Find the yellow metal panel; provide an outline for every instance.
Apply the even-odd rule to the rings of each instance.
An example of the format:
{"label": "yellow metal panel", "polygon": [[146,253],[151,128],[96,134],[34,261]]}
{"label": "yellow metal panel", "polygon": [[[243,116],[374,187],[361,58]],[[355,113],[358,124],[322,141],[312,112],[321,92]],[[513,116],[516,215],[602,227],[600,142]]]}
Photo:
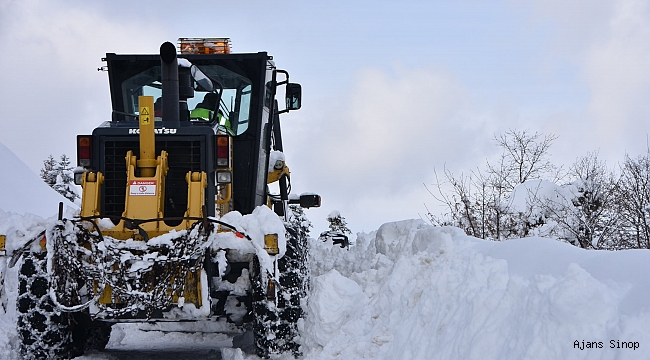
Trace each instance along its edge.
{"label": "yellow metal panel", "polygon": [[285,175],[289,176],[290,174],[289,168],[285,165],[284,165],[282,169],[276,169],[272,172],[268,172],[267,183],[269,184],[273,183],[279,180],[281,176]]}
{"label": "yellow metal panel", "polygon": [[273,256],[279,254],[278,235],[276,234],[268,234],[264,236],[265,249],[269,255]]}
{"label": "yellow metal panel", "polygon": [[229,203],[232,195],[232,188],[230,183],[228,183],[227,185],[226,183],[223,193],[224,194],[220,193],[221,198],[216,200],[216,204],[219,205],[223,205]]}
{"label": "yellow metal panel", "polygon": [[104,180],[104,175],[100,172],[95,173],[93,172],[88,172],[83,174],[82,181],[82,194],[81,217],[99,215],[100,200],[101,192],[101,186]]}
{"label": "yellow metal panel", "polygon": [[186,175],[186,180],[188,184],[188,207],[185,216],[188,217],[203,217],[202,208],[204,204],[204,190],[207,186],[207,174],[204,172],[188,172]]}
{"label": "yellow metal panel", "polygon": [[[135,177],[136,165],[136,159],[132,151],[128,151],[126,156],[127,166],[127,188],[125,202],[125,210],[123,216],[127,218],[140,219],[147,219],[158,218],[163,216],[165,176],[168,170],[167,159],[167,152],[163,150],[157,160],[158,164],[154,172],[154,176],[148,177],[143,176]],[[141,225],[145,231],[154,231],[158,230],[158,222],[151,222]]]}
{"label": "yellow metal panel", "polygon": [[111,304],[112,302],[112,288],[110,285],[106,285],[103,292],[102,293],[98,300],[99,303],[104,304]]}
{"label": "yellow metal panel", "polygon": [[201,286],[200,277],[201,273],[199,269],[195,272],[188,272],[186,278],[184,290],[184,297],[185,303],[190,303],[194,304],[197,308],[201,307],[202,303],[201,294]]}
{"label": "yellow metal panel", "polygon": [[139,122],[140,132],[139,136],[140,142],[140,160],[137,165],[141,168],[141,177],[153,177],[156,170],[156,165],[154,125],[153,117],[154,101],[153,96],[139,96]]}

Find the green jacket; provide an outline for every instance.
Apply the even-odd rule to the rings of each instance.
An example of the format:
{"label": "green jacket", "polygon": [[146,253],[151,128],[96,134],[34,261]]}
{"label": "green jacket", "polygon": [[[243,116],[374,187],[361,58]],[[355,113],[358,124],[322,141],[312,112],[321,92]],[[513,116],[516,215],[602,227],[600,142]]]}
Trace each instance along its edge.
{"label": "green jacket", "polygon": [[214,112],[208,109],[198,107],[191,111],[190,116],[191,119],[198,119],[208,121],[210,120]]}
{"label": "green jacket", "polygon": [[[196,119],[208,121],[211,119],[214,112],[208,109],[198,107],[191,111],[190,115],[190,119]],[[218,113],[218,123],[226,128],[228,132],[232,133],[231,124],[229,119],[224,117],[221,113]]]}

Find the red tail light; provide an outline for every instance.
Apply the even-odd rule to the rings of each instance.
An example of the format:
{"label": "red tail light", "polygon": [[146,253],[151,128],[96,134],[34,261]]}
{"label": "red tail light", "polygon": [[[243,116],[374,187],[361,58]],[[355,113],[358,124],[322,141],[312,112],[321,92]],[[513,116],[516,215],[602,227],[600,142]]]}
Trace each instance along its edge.
{"label": "red tail light", "polygon": [[83,167],[91,167],[91,136],[85,135],[77,135],[77,165]]}
{"label": "red tail light", "polygon": [[230,168],[230,136],[226,135],[216,135],[216,164],[217,168]]}

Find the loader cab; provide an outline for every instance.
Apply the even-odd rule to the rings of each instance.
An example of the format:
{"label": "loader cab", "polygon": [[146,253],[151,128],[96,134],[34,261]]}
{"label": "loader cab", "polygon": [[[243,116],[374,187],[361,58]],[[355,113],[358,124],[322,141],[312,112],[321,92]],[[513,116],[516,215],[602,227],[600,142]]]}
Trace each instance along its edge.
{"label": "loader cab", "polygon": [[[213,204],[217,192],[216,175],[216,140],[218,133],[231,135],[232,161],[232,209],[248,215],[255,207],[267,203],[266,191],[268,159],[271,148],[271,138],[276,88],[275,75],[276,69],[271,57],[265,52],[242,54],[218,53],[181,53],[177,55],[179,64],[178,88],[179,116],[168,116],[163,110],[166,99],[163,94],[161,55],[121,55],[110,53],[104,58],[110,86],[112,109],[111,119],[94,130],[92,136],[80,136],[78,141],[88,143],[87,159],[79,152],[79,166],[104,173],[105,178],[101,199],[101,211],[103,215],[120,216],[124,210],[124,197],[126,180],[124,155],[128,149],[138,152],[138,95],[150,95],[156,99],[155,114],[156,152],[166,150],[169,154],[169,171],[165,188],[165,216],[182,216],[187,204],[185,174],[189,171],[205,171],[208,175],[208,186],[206,190],[206,204]],[[188,114],[202,103],[207,93],[219,93],[219,104],[211,120],[193,119]],[[220,86],[214,89],[209,89],[187,64],[191,65]],[[292,103],[293,108],[299,108],[299,93]],[[209,206],[206,215],[214,216],[216,210]]]}
{"label": "loader cab", "polygon": [[[185,105],[180,110],[186,114],[180,114],[181,126],[196,125],[184,122],[188,121],[195,122],[200,121],[199,125],[207,125],[212,126],[229,124],[228,130],[235,136],[240,135],[246,131],[251,120],[253,104],[253,81],[260,75],[251,68],[260,64],[250,64],[250,59],[239,65],[239,69],[231,70],[227,67],[233,65],[222,59],[206,59],[204,54],[197,59],[192,59],[191,64],[195,66],[199,75],[183,74],[183,70],[190,72],[190,67],[181,69],[181,80],[183,75],[187,77],[185,86],[181,86],[180,96]],[[131,123],[136,121],[139,114],[138,103],[138,97],[144,95],[153,96],[157,104],[156,108],[155,121],[167,120],[162,110],[163,99],[162,94],[161,69],[159,58],[152,61],[139,61],[107,54],[107,59],[110,79],[113,108],[112,117],[113,122],[128,126]],[[193,118],[187,113],[205,104],[204,98],[212,96],[219,98],[219,107],[208,109],[215,112],[221,116],[215,116],[207,121]],[[223,88],[213,89],[209,86],[201,83],[203,76],[218,82]],[[118,71],[115,67],[120,67],[123,71]],[[125,62],[120,65],[121,60]]]}

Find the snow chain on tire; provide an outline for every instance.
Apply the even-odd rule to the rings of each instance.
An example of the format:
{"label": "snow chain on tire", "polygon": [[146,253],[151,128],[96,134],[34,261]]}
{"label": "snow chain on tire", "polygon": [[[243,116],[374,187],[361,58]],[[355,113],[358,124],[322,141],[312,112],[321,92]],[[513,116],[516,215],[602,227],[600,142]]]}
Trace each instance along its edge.
{"label": "snow chain on tire", "polygon": [[287,246],[285,255],[277,261],[280,274],[277,295],[277,306],[266,299],[266,285],[262,281],[262,276],[258,259],[254,258],[251,274],[251,281],[253,285],[253,313],[254,317],[253,326],[254,337],[257,353],[260,357],[267,358],[273,354],[290,353],[296,357],[301,356],[299,346],[298,320],[304,316],[303,301],[307,296],[309,281],[309,271],[307,234],[299,229],[287,224]]}
{"label": "snow chain on tire", "polygon": [[83,312],[71,313],[62,312],[56,308],[49,295],[49,277],[47,271],[47,252],[28,252],[23,254],[23,261],[19,274],[19,293],[17,301],[18,318],[17,322],[20,341],[20,350],[24,359],[66,359],[81,355],[88,349],[103,350],[109,341],[111,328],[110,324],[92,321],[89,314]]}
{"label": "snow chain on tire", "polygon": [[47,252],[38,253],[28,252],[23,255],[23,262],[19,274],[19,295],[17,299],[18,321],[18,332],[21,340],[20,349],[24,359],[60,359],[69,357],[69,351],[72,341],[72,335],[70,330],[68,314],[60,311],[55,307],[49,295],[49,281],[46,268],[47,260]]}
{"label": "snow chain on tire", "polygon": [[[53,286],[59,303],[67,307],[72,307],[93,303],[106,318],[116,318],[130,314],[134,316],[143,311],[149,318],[155,310],[166,309],[172,306],[175,296],[183,296],[186,274],[198,271],[202,266],[205,253],[205,237],[207,232],[201,222],[195,222],[190,229],[168,240],[171,245],[166,243],[147,247],[143,256],[142,250],[125,247],[123,241],[101,236],[98,232],[85,230],[81,222],[64,219],[54,227],[52,241],[55,257],[53,263]],[[105,286],[110,286],[113,296],[121,299],[122,303],[117,308],[111,303],[96,302],[88,292],[82,292],[85,283],[97,282],[100,294]],[[143,260],[145,255],[155,253],[162,255],[148,261],[150,267],[131,270],[131,264]],[[86,249],[81,244],[87,244],[91,250]]]}

